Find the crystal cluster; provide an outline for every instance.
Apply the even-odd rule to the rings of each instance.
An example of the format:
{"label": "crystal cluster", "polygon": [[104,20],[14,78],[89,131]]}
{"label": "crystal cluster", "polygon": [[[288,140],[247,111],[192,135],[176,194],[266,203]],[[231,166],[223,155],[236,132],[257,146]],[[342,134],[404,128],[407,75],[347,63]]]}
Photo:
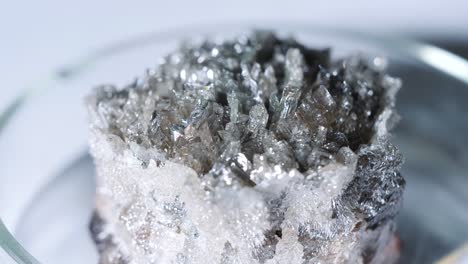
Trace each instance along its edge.
{"label": "crystal cluster", "polygon": [[385,60],[355,56],[331,61],[329,49],[311,49],[290,38],[282,39],[270,32],[262,31],[220,42],[185,43],[176,51],[166,56],[160,65],[126,87],[119,88],[109,85],[99,86],[87,100],[91,120],[90,133],[91,150],[97,169],[97,190],[96,213],[90,226],[101,255],[100,264],[191,263],[241,264],[258,263],[394,263],[398,255],[394,218],[400,206],[404,182],[399,170],[403,158],[389,140],[389,131],[398,119],[394,109],[395,95],[400,86],[400,81],[385,74]]}

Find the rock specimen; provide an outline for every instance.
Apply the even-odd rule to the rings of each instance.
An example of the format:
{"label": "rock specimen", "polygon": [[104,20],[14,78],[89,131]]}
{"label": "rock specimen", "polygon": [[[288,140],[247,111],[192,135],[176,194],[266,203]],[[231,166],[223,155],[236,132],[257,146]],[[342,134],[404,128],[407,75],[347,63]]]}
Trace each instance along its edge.
{"label": "rock specimen", "polygon": [[96,213],[91,224],[91,229],[101,255],[100,264],[193,263],[233,264],[266,263],[394,263],[398,256],[394,219],[400,207],[404,181],[399,172],[402,158],[398,151],[389,141],[389,131],[398,119],[394,109],[395,95],[400,86],[400,81],[385,74],[385,64],[382,59],[354,56],[332,61],[328,49],[321,50],[311,49],[292,39],[281,39],[270,32],[255,32],[222,43],[209,41],[185,44],[164,59],[163,63],[127,87],[101,86],[87,99],[91,122],[90,144],[97,171],[97,190]]}

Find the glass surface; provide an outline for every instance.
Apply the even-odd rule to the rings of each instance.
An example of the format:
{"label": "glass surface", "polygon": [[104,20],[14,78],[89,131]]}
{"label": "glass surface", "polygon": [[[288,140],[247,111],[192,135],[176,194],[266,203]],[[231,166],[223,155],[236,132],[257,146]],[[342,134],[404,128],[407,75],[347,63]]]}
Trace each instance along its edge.
{"label": "glass surface", "polygon": [[[223,38],[249,31],[250,27],[228,26],[212,28],[203,27],[146,35],[99,50],[64,68],[51,77],[33,83],[24,96],[20,97],[0,118],[0,217],[13,236],[0,224],[0,263],[37,263],[27,252],[43,263],[97,263],[98,256],[88,230],[88,224],[93,208],[94,185],[93,164],[87,153],[87,119],[83,99],[93,86],[104,83],[127,84],[146,70],[154,66],[159,58],[175,49],[181,40],[204,37]],[[407,181],[403,208],[398,219],[399,234],[402,241],[402,263],[429,263],[440,258],[468,241],[468,148],[468,63],[447,52],[430,46],[384,37],[371,36],[333,29],[281,24],[266,26],[284,36],[291,35],[308,45],[315,47],[331,47],[335,57],[355,52],[386,57],[389,61],[389,73],[403,79],[404,85],[398,96],[397,106],[402,119],[394,134],[394,140],[407,158],[402,171]]]}

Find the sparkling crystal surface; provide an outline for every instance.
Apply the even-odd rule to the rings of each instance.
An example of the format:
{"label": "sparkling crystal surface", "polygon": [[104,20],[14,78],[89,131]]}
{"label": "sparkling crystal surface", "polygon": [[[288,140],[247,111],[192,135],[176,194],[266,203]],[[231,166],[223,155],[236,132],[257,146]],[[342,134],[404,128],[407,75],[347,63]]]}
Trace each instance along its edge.
{"label": "sparkling crystal surface", "polygon": [[96,213],[91,228],[101,255],[101,263],[221,263],[394,263],[399,252],[388,249],[394,242],[394,218],[400,206],[404,183],[399,171],[402,161],[400,153],[389,141],[389,131],[399,119],[394,110],[395,95],[401,85],[400,80],[387,75],[382,60],[355,55],[336,60],[330,59],[330,50],[308,48],[291,38],[281,39],[270,32],[261,31],[219,42],[184,43],[179,49],[165,57],[162,63],[126,87],[100,86],[87,100],[90,116],[90,143],[98,174]]}

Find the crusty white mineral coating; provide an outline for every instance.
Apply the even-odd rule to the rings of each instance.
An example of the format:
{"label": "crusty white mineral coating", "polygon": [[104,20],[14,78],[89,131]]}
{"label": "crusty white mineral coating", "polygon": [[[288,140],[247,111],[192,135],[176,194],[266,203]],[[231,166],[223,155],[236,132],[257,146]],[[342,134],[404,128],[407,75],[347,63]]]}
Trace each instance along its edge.
{"label": "crusty white mineral coating", "polygon": [[[252,263],[394,263],[398,256],[394,235],[395,227],[393,219],[399,207],[404,183],[398,171],[402,158],[388,140],[388,131],[395,121],[394,96],[400,85],[398,80],[387,76],[379,67],[355,58],[339,62],[332,66],[308,58],[317,52],[265,33],[258,33],[246,41],[244,37],[218,46],[209,42],[181,50],[167,57],[166,62],[144,79],[120,91],[110,86],[99,87],[87,102],[90,114],[90,144],[97,171],[96,215],[91,228],[101,254],[100,264],[130,263],[134,264],[167,263],[247,264]],[[351,87],[338,91],[332,76],[342,76],[341,84]],[[232,80],[234,84],[221,87],[216,81],[223,78]],[[261,50],[268,45],[277,47],[271,49],[271,56]],[[229,61],[234,53],[230,50],[245,49]],[[353,139],[359,131],[363,131],[361,140]],[[358,100],[374,100],[365,105]],[[342,134],[346,140],[337,139]]]}

